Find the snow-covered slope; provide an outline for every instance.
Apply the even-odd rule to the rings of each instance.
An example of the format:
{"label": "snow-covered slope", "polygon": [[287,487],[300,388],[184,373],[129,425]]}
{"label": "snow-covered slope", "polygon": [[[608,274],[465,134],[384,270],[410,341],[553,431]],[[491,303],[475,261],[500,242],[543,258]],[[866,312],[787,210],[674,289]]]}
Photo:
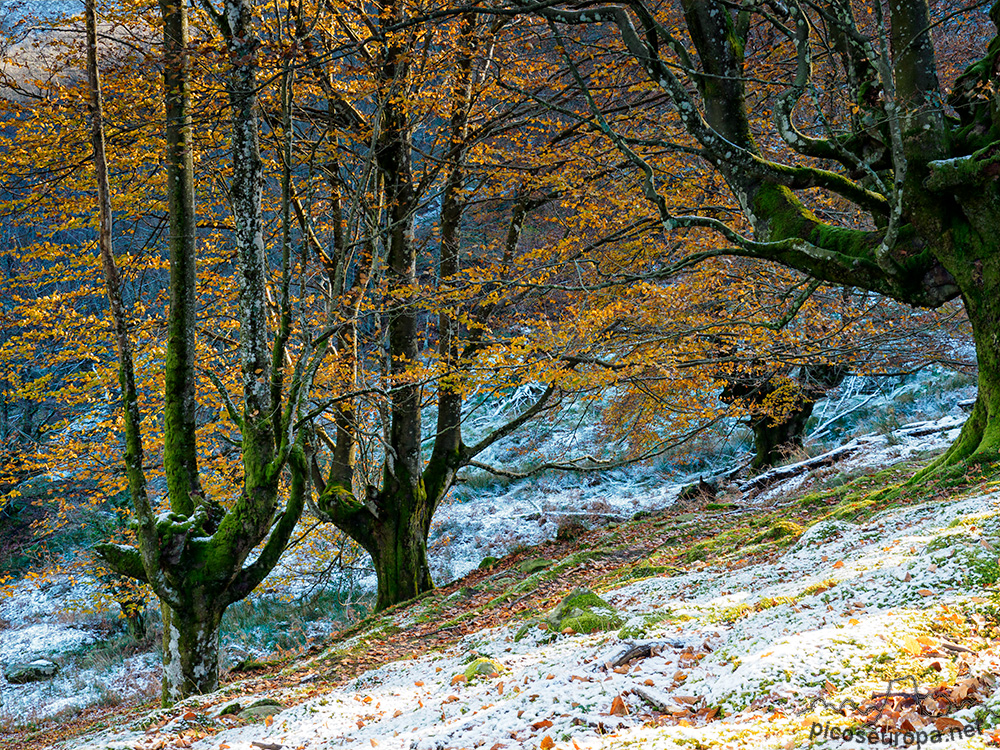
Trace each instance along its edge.
{"label": "snow-covered slope", "polygon": [[[389,663],[331,689],[309,690],[311,671],[298,683],[254,692],[244,703],[267,694],[288,704],[312,697],[264,721],[234,722],[212,715],[242,690],[236,685],[223,696],[200,697],[128,727],[67,743],[66,748],[98,750],[169,746],[185,735],[198,750],[367,747],[390,748],[722,748],[857,747],[857,741],[832,738],[848,729],[868,739],[870,731],[859,715],[834,712],[848,698],[858,703],[912,676],[920,702],[935,688],[942,695],[963,695],[970,705],[940,713],[896,712],[897,733],[878,735],[899,747],[923,734],[923,745],[977,748],[992,745],[1000,704],[992,689],[1000,669],[1000,615],[996,593],[1000,539],[1000,493],[985,486],[957,499],[946,498],[882,511],[865,520],[830,517],[801,532],[777,522],[763,529],[744,560],[737,551],[707,565],[691,554],[686,565],[625,584],[608,584],[600,593],[626,620],[622,628],[589,635],[551,634],[531,626],[522,640],[514,640],[524,619],[467,635],[443,650]],[[471,657],[492,657],[502,666],[497,675],[460,679]],[[422,617],[421,604],[415,604],[397,619],[400,629]],[[631,646],[651,646],[617,668],[612,667]],[[756,510],[732,512],[748,523]],[[359,645],[360,640],[334,645],[342,651]],[[790,528],[789,545],[777,542]],[[762,548],[778,552],[761,559]],[[207,730],[212,736],[192,741]]]}

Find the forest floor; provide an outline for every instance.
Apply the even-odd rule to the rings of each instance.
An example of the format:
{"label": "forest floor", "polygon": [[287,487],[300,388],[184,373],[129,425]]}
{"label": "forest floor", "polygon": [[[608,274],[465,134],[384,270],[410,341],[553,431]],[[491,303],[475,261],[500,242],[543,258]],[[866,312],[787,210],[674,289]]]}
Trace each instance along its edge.
{"label": "forest floor", "polygon": [[[403,748],[757,748],[890,746],[985,747],[999,745],[1000,690],[994,695],[995,675],[1000,674],[1000,567],[1000,481],[970,475],[956,483],[903,484],[921,463],[909,460],[884,469],[857,461],[878,451],[863,442],[845,451],[683,501],[619,524],[587,531],[569,526],[561,538],[524,548],[411,602],[368,618],[297,657],[255,665],[254,671],[229,672],[220,691],[167,708],[127,702],[110,709],[88,709],[69,721],[28,724],[3,740],[4,749],[145,750],[273,750],[354,747]],[[598,633],[552,632],[536,622],[576,588],[592,589],[616,610]],[[936,434],[952,424],[909,428],[911,436]],[[465,676],[475,659],[492,659],[484,674]]]}

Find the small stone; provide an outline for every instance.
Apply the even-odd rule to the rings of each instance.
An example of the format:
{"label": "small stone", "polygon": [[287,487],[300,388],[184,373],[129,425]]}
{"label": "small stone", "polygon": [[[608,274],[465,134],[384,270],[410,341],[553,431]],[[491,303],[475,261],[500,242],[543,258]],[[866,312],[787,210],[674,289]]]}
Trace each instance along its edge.
{"label": "small stone", "polygon": [[464,674],[466,681],[470,681],[476,676],[492,677],[498,676],[505,668],[495,660],[487,658],[477,658],[465,669]]}

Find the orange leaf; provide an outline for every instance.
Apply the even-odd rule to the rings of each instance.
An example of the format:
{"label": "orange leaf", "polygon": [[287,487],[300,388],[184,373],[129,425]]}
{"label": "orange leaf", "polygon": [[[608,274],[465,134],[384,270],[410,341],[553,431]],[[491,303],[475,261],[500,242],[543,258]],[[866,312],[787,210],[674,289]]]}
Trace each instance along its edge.
{"label": "orange leaf", "polygon": [[615,697],[611,705],[610,714],[613,715],[624,716],[629,714],[628,709],[620,695]]}
{"label": "orange leaf", "polygon": [[541,720],[543,721],[536,722],[531,725],[532,729],[536,731],[542,729],[546,729],[554,725],[550,720]]}
{"label": "orange leaf", "polygon": [[964,725],[958,720],[948,717],[940,717],[935,719],[933,723],[939,731],[944,732],[951,728],[964,729]]}
{"label": "orange leaf", "polygon": [[835,569],[839,569],[844,567],[844,561],[840,560],[836,562],[831,566]]}
{"label": "orange leaf", "polygon": [[541,741],[539,746],[541,750],[550,750],[550,748],[554,747],[555,743],[550,736],[546,735]]}

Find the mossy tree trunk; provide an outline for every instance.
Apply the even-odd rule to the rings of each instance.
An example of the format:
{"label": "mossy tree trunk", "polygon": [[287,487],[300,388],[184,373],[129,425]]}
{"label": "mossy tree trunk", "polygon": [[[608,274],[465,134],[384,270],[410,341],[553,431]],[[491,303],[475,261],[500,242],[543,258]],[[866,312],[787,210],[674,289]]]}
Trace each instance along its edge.
{"label": "mossy tree trunk", "polygon": [[749,413],[746,422],[752,430],[754,442],[754,456],[750,465],[751,471],[756,472],[773,466],[802,447],[807,424],[816,403],[830,389],[840,384],[847,375],[847,368],[823,364],[813,364],[800,366],[786,375],[764,370],[757,377],[745,376],[729,381],[722,392],[721,399],[727,403],[737,403]]}

